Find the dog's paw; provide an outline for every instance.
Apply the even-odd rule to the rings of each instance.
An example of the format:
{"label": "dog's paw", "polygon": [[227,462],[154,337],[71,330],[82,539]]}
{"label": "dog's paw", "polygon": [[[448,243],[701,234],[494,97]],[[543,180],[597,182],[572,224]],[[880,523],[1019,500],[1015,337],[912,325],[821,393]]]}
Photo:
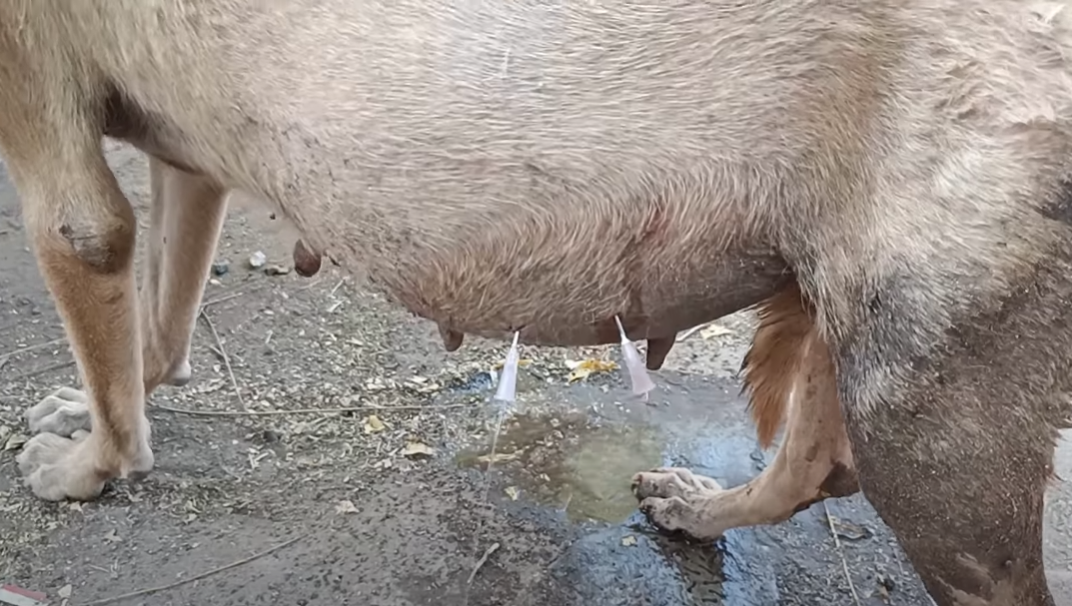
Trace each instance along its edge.
{"label": "dog's paw", "polygon": [[25,444],[16,461],[26,483],[39,498],[52,501],[68,499],[79,500],[91,500],[99,496],[106,482],[117,477],[141,478],[150,472],[155,461],[149,443],[150,429],[146,418],[141,419],[138,454],[131,459],[114,451],[116,441],[94,439],[90,404],[87,393],[69,388],[61,388],[43,399],[25,413],[30,429],[36,435]]}
{"label": "dog's paw", "polygon": [[722,492],[722,488],[714,479],[695,474],[687,469],[679,468],[658,468],[651,471],[638,473],[634,476],[632,484],[634,494],[641,500],[653,497],[665,498],[676,497],[684,498],[696,492]]}
{"label": "dog's paw", "polygon": [[640,509],[654,526],[665,532],[678,532],[697,540],[714,540],[723,534],[728,527],[715,514],[714,501],[725,492],[715,480],[695,474],[685,468],[661,468],[636,474],[633,480],[633,491],[640,501]]}
{"label": "dog's paw", "polygon": [[183,387],[188,384],[192,377],[192,368],[189,360],[184,358],[181,363],[174,368],[167,380],[167,384],[176,387]]}
{"label": "dog's paw", "polygon": [[25,414],[31,431],[36,434],[52,434],[66,438],[70,438],[77,432],[82,431],[87,432],[91,431],[91,417],[87,395],[80,390],[64,387],[47,396],[38,403],[27,410]]}
{"label": "dog's paw", "polygon": [[39,498],[51,501],[58,501],[70,498],[76,500],[90,500],[99,496],[108,478],[100,473],[94,464],[97,454],[87,432],[77,431],[74,439],[50,433],[42,433],[35,436],[25,444],[16,461],[26,483]]}

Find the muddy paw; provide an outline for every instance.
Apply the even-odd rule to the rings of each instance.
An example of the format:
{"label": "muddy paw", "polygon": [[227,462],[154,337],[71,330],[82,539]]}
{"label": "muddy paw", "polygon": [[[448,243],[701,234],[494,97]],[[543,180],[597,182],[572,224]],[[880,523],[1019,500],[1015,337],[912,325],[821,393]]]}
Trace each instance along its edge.
{"label": "muddy paw", "polygon": [[633,491],[637,498],[642,500],[652,497],[668,498],[673,497],[685,498],[695,493],[712,492],[722,492],[722,488],[714,479],[695,474],[684,468],[658,468],[651,471],[637,473],[633,479]]}
{"label": "muddy paw", "polygon": [[16,459],[20,471],[35,495],[46,500],[57,501],[69,498],[79,500],[89,500],[98,496],[108,478],[100,473],[93,462],[96,458],[87,432],[77,431],[75,440],[50,433],[40,433],[27,442]]}
{"label": "muddy paw", "polygon": [[704,513],[706,500],[693,498],[689,500],[676,496],[668,498],[650,497],[643,500],[639,507],[651,523],[661,530],[668,532],[677,532],[699,541],[709,541],[717,539],[727,530]]}
{"label": "muddy paw", "polygon": [[679,532],[698,540],[712,540],[719,537],[726,529],[712,513],[711,506],[715,499],[724,492],[720,485],[714,480],[681,468],[659,468],[651,471],[638,473],[633,480],[634,494],[641,500],[640,509],[657,528],[670,532]]}
{"label": "muddy paw", "polygon": [[86,394],[78,390],[64,387],[47,396],[38,403],[26,411],[25,415],[28,421],[31,432],[38,434],[53,434],[67,438],[71,437],[77,432],[82,431],[86,432],[91,431],[91,419],[89,406]]}

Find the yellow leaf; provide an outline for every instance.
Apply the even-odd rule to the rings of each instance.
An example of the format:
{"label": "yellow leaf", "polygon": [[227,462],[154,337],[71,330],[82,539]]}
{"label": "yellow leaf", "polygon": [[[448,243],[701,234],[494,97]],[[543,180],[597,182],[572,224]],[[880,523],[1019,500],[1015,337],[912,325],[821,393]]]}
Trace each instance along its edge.
{"label": "yellow leaf", "polygon": [[571,370],[567,378],[568,382],[571,383],[584,379],[591,375],[615,370],[619,367],[615,362],[608,360],[586,359],[578,362],[568,361],[566,363]]}
{"label": "yellow leaf", "polygon": [[435,449],[423,443],[416,441],[408,441],[402,450],[402,455],[410,458],[422,456],[432,457],[435,453]]}
{"label": "yellow leaf", "polygon": [[[528,366],[533,361],[530,359],[519,359],[518,365],[521,367]],[[492,368],[495,370],[501,370],[504,364],[504,361],[499,361],[494,364]]]}
{"label": "yellow leaf", "polygon": [[503,490],[507,496],[513,501],[517,501],[520,495],[520,490],[514,486],[510,486]]}
{"label": "yellow leaf", "polygon": [[364,419],[364,432],[367,434],[378,433],[383,431],[386,429],[386,425],[375,415],[370,415]]}
{"label": "yellow leaf", "polygon": [[637,545],[637,539],[632,535],[627,535],[621,539],[621,544],[624,546],[633,546]]}

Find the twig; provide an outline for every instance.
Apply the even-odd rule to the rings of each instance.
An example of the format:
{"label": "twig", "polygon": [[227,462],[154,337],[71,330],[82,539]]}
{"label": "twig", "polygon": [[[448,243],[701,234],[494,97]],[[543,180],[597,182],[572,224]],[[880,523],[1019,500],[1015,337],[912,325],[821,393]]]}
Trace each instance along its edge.
{"label": "twig", "polygon": [[467,584],[471,584],[479,571],[487,562],[491,555],[497,551],[500,547],[500,543],[496,542],[490,545],[483,555],[478,561],[468,578]]}
{"label": "twig", "polygon": [[860,600],[849,571],[846,558],[842,549],[842,546],[835,528],[832,517],[825,501],[823,501],[823,506],[827,522],[841,560],[844,575],[846,579],[855,604],[860,606]]}
{"label": "twig", "polygon": [[231,383],[240,405],[244,410],[246,407],[245,402],[233,371],[229,357],[224,348],[220,337],[214,325],[209,317],[205,312],[204,305],[199,312],[200,317],[204,319],[211,332],[224,363]]}
{"label": "twig", "polygon": [[691,336],[697,332],[707,327],[711,322],[707,322],[693,327],[685,331],[679,335],[676,339],[677,343],[683,341]]}
{"label": "twig", "polygon": [[204,301],[201,305],[200,310],[203,314],[205,308],[220,303],[267,289],[273,285],[269,284],[263,284],[243,291],[235,292],[212,299]]}
{"label": "twig", "polygon": [[72,359],[67,361],[26,372],[11,379],[13,381],[19,381],[50,372],[63,369],[75,365],[76,361]]}
{"label": "twig", "polygon": [[53,339],[49,341],[26,346],[2,354],[2,357],[5,359],[35,350],[60,344],[66,341],[66,337],[60,337],[62,338]]}
{"label": "twig", "polygon": [[151,406],[152,409],[183,415],[214,417],[249,416],[295,415],[308,414],[330,414],[369,411],[416,410],[434,410],[464,408],[468,404],[449,404],[436,406],[416,405],[383,406],[371,405],[337,408],[317,408],[295,409],[224,411],[198,410],[178,408],[156,404]]}
{"label": "twig", "polygon": [[201,580],[224,571],[244,565],[284,548],[300,540],[303,536],[298,536],[282,543],[243,559],[230,563],[191,577],[165,585],[138,590],[115,596],[101,599],[85,603],[83,606],[99,606],[116,602],[131,598],[138,597],[172,589],[184,585]]}

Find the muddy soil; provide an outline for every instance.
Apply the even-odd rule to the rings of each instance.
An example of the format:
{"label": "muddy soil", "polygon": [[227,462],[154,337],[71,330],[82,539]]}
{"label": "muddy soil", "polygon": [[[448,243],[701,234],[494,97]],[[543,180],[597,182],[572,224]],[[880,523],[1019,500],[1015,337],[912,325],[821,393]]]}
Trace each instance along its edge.
{"label": "muddy soil", "polygon": [[[0,583],[46,592],[54,605],[139,604],[149,605],[616,606],[929,604],[892,535],[861,496],[817,504],[778,526],[735,530],[716,543],[693,544],[658,534],[638,512],[628,484],[633,472],[663,464],[687,466],[731,486],[756,475],[774,454],[758,450],[735,375],[753,324],[749,315],[732,316],[679,342],[655,380],[661,386],[648,403],[631,398],[619,372],[598,373],[571,383],[567,361],[619,358],[616,349],[525,349],[518,404],[506,411],[488,402],[505,345],[473,339],[455,353],[443,352],[435,327],[387,304],[329,266],[313,280],[248,267],[248,257],[259,250],[286,271],[293,238],[266,210],[242,202],[232,208],[194,341],[194,379],[186,388],[161,388],[150,401],[158,468],[142,483],[115,483],[93,504],[42,503],[23,489],[13,460],[26,428],[21,412],[57,387],[78,382],[59,320],[28,251],[14,189],[0,173]],[[1048,559],[1058,571],[1072,568],[1067,487],[1055,487],[1048,522]],[[145,159],[125,146],[110,144],[109,160],[144,221],[148,187]],[[1063,454],[1057,469],[1069,476],[1069,457]]]}

